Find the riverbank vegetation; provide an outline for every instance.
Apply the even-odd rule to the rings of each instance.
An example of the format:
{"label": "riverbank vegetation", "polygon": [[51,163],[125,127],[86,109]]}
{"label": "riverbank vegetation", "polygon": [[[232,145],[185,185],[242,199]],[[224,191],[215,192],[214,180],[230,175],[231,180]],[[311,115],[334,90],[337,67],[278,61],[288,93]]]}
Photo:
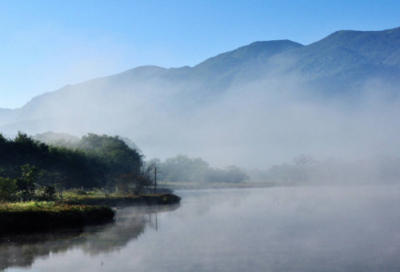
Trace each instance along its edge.
{"label": "riverbank vegetation", "polygon": [[145,205],[159,205],[176,204],[180,202],[180,197],[172,194],[134,195],[122,195],[116,194],[106,195],[90,191],[83,194],[78,192],[81,190],[71,190],[64,193],[65,197],[61,200],[57,197],[55,201],[46,201],[4,202],[0,203],[0,236],[6,234],[12,233],[35,232],[41,232],[55,229],[70,228],[79,228],[87,225],[111,222],[116,214],[111,207],[119,207]]}
{"label": "riverbank vegetation", "polygon": [[11,233],[32,232],[50,230],[64,228],[72,228],[82,227],[86,225],[108,222],[113,220],[115,213],[110,207],[104,206],[73,205],[54,202],[47,202],[29,201],[31,202],[7,203],[0,203],[0,235]]}
{"label": "riverbank vegetation", "polygon": [[20,132],[14,139],[7,139],[0,134],[0,184],[0,200],[7,201],[52,200],[56,198],[63,199],[64,191],[79,188],[83,192],[90,189],[94,189],[102,192],[107,196],[114,192],[125,195],[130,194],[139,195],[153,183],[152,175],[153,167],[149,166],[144,168],[142,155],[117,136],[113,137],[105,135],[88,134],[77,141],[61,141],[54,145],[50,145],[38,141]]}
{"label": "riverbank vegetation", "polygon": [[156,158],[148,161],[146,165],[155,165],[159,170],[159,180],[171,184],[177,185],[181,184],[189,186],[193,185],[200,186],[212,187],[217,184],[226,184],[229,188],[229,185],[243,183],[249,180],[249,177],[244,170],[234,165],[229,166],[224,169],[211,167],[207,162],[200,158],[192,158],[181,154],[171,158],[167,158],[164,162]]}
{"label": "riverbank vegetation", "polygon": [[14,139],[6,138],[0,134],[0,154],[6,155],[0,157],[0,201],[61,200],[66,197],[68,190],[79,190],[85,198],[93,198],[90,194],[84,193],[90,190],[109,198],[112,194],[120,196],[148,194],[154,192],[150,188],[153,184],[156,168],[158,168],[158,180],[177,184],[182,183],[207,185],[208,184],[240,184],[249,178],[242,170],[235,166],[230,166],[225,169],[213,168],[200,158],[192,158],[182,155],[167,159],[164,163],[157,159],[145,162],[144,157],[136,145],[128,139],[115,136],[89,134],[79,138],[66,134],[59,134],[50,132],[32,137],[20,132]]}
{"label": "riverbank vegetation", "polygon": [[[117,136],[113,137],[104,135],[89,134],[83,137],[77,142],[64,142],[64,144],[54,145],[50,145],[37,141],[23,133],[19,133],[14,139],[7,139],[0,134],[0,176],[11,180],[15,180],[19,191],[23,191],[32,193],[37,188],[45,186],[53,186],[55,190],[63,188],[67,189],[72,188],[102,188],[124,186],[126,183],[117,184],[120,176],[127,175],[136,179],[146,174],[142,169],[143,163],[142,155],[136,150],[131,148],[121,139]],[[38,185],[33,188],[32,185]]]}
{"label": "riverbank vegetation", "polygon": [[19,133],[14,139],[8,139],[0,134],[0,234],[10,232],[39,231],[68,227],[80,227],[87,224],[107,222],[113,219],[114,211],[109,207],[137,205],[171,204],[180,202],[180,197],[170,194],[149,194],[149,188],[153,183],[153,174],[154,168],[151,164],[144,167],[143,156],[131,141],[115,136],[89,134],[78,140],[58,140],[50,144],[38,141],[23,133]]}

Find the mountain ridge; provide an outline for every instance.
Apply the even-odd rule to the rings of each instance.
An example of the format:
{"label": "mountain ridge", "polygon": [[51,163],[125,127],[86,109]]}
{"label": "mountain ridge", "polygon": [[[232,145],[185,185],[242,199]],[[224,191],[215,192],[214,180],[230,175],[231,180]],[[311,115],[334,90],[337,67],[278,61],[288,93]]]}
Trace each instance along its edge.
{"label": "mountain ridge", "polygon": [[276,162],[289,160],[284,154],[336,155],[343,154],[345,158],[374,151],[393,153],[400,151],[398,126],[397,121],[400,115],[400,28],[380,31],[338,31],[310,45],[304,45],[288,40],[256,42],[209,58],[192,67],[166,68],[155,66],[140,66],[111,76],[93,79],[74,85],[68,85],[55,91],[36,96],[21,108],[13,110],[0,109],[0,132],[6,135],[15,135],[18,130],[33,135],[50,131],[81,136],[89,132],[99,134],[120,135],[134,140],[148,156],[172,157],[179,153],[202,157],[215,165],[232,164],[247,166],[260,165],[258,158],[273,158]]}
{"label": "mountain ridge", "polygon": [[[127,75],[136,79],[142,80],[157,77],[189,80],[204,73],[202,70],[211,70],[206,77],[213,77],[209,75],[218,71],[228,72],[246,62],[251,62],[253,59],[259,62],[267,62],[269,58],[272,58],[272,62],[283,62],[287,67],[279,67],[273,69],[288,71],[300,68],[301,71],[311,70],[315,73],[321,65],[316,65],[323,56],[333,59],[341,59],[336,56],[344,56],[347,61],[354,63],[374,64],[373,61],[380,61],[381,64],[395,67],[400,69],[400,27],[379,31],[367,31],[345,30],[337,31],[320,40],[305,46],[289,40],[258,41],[250,44],[209,58],[192,67],[187,66],[176,68],[165,68],[153,65],[140,66],[109,76],[92,79],[73,85],[69,85],[54,91],[45,93],[38,96],[47,95],[51,93],[62,91],[68,86],[75,86],[83,84],[89,84],[89,82],[102,81]],[[292,47],[285,50],[273,48],[272,49],[280,52],[271,53],[266,50],[260,50],[246,59],[242,62],[226,61],[226,57],[236,59],[246,51],[250,51],[255,47],[268,46],[279,43],[286,43],[282,46]],[[366,43],[365,39],[372,39],[380,41],[375,44],[375,51],[378,51],[384,56],[377,57],[375,52],[371,58],[365,57],[365,53],[370,46],[370,42]],[[389,34],[396,37],[396,47],[389,50],[380,50],[383,45],[388,42],[387,39],[380,39]],[[293,67],[281,59],[283,58],[294,58],[298,60],[297,67]],[[338,63],[332,67],[339,68],[347,63]],[[311,57],[317,51],[324,53]],[[24,107],[37,97],[34,97],[22,107],[20,109]],[[262,55],[260,60],[253,55],[257,56]],[[329,68],[333,74],[335,73],[333,68]],[[354,50],[355,45],[359,50]],[[223,62],[229,62],[228,66]],[[261,66],[265,66],[265,63],[261,63]],[[271,47],[266,48],[271,51]],[[195,75],[191,75],[194,71]]]}
{"label": "mountain ridge", "polygon": [[[29,120],[45,124],[50,119],[62,116],[63,120],[88,118],[93,121],[99,111],[104,112],[101,117],[114,116],[119,117],[132,114],[133,108],[140,108],[142,112],[151,116],[150,108],[164,111],[164,115],[181,112],[186,113],[213,103],[235,90],[256,82],[283,82],[292,81],[292,85],[312,95],[321,95],[327,98],[346,95],[356,96],[360,89],[371,79],[393,82],[391,89],[397,90],[395,85],[400,83],[400,27],[381,31],[337,31],[320,40],[306,46],[289,40],[264,41],[252,43],[207,59],[192,67],[187,66],[169,69],[157,66],[139,66],[114,75],[93,79],[73,85],[68,85],[55,91],[42,94],[33,98],[21,108],[13,110],[0,109],[0,129],[9,133],[17,129],[22,130]],[[118,110],[111,110],[115,105],[122,105]],[[160,98],[162,102],[152,103]],[[52,126],[45,130],[52,130]],[[135,113],[136,118],[141,118]]]}

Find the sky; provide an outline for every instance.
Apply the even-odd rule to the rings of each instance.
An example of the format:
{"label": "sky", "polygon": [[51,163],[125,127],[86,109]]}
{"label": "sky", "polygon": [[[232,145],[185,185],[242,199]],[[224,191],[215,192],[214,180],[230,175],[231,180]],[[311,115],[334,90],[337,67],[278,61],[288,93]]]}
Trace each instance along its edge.
{"label": "sky", "polygon": [[181,0],[158,1],[154,0],[139,1],[117,0],[110,1],[96,0],[63,1],[43,0],[0,0],[0,108],[20,108],[35,96],[56,90],[68,84],[74,84],[95,78],[115,74],[141,65],[155,65],[168,68],[170,67],[193,66],[212,56],[229,51],[256,41],[287,39],[306,45],[317,41],[338,30],[380,30],[400,27],[400,1],[396,0],[371,1],[367,0],[306,0],[302,1],[288,0],[275,1],[269,0],[251,0],[245,1],[223,0],[216,1],[206,0],[185,1]]}

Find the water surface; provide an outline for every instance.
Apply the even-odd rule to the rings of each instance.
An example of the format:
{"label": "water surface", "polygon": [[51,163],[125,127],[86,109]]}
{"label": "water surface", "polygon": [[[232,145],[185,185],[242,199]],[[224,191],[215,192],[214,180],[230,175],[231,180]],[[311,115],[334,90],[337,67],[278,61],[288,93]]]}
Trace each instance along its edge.
{"label": "water surface", "polygon": [[14,271],[208,271],[400,271],[400,186],[392,185],[377,186],[307,187],[291,187],[251,189],[176,191],[182,198],[181,204],[177,206],[120,209],[115,223],[102,226],[48,235],[9,237],[10,241],[3,241],[0,245],[0,270]]}

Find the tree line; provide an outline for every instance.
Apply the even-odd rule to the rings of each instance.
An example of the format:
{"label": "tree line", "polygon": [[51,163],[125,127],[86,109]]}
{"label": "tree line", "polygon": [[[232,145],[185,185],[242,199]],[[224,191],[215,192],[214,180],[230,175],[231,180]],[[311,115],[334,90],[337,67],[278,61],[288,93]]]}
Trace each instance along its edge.
{"label": "tree line", "polygon": [[152,159],[147,162],[147,165],[155,165],[159,170],[158,174],[159,180],[169,182],[179,182],[200,183],[204,184],[209,183],[239,183],[247,181],[250,177],[241,169],[234,165],[229,166],[224,169],[215,168],[210,166],[207,162],[200,158],[192,158],[181,154],[171,158],[167,158],[164,162],[157,158]]}
{"label": "tree line", "polygon": [[[82,137],[79,141],[71,142],[60,142],[56,145],[50,145],[36,140],[24,133],[19,132],[15,139],[7,139],[0,133],[0,191],[9,196],[13,192],[21,198],[27,199],[32,198],[38,188],[49,188],[47,194],[55,192],[58,187],[66,189],[73,188],[107,188],[111,190],[117,188],[128,193],[138,193],[138,188],[142,188],[151,183],[148,173],[143,168],[143,157],[137,150],[133,149],[118,136],[97,135],[90,133]],[[41,194],[46,196],[46,191]]]}
{"label": "tree line", "polygon": [[400,158],[393,157],[386,155],[378,155],[373,157],[355,160],[351,162],[338,159],[330,158],[323,160],[317,160],[308,155],[303,154],[294,158],[292,162],[272,166],[265,170],[256,169],[247,171],[252,181],[268,182],[274,185],[291,185],[314,184],[351,184],[374,183],[398,183],[400,174]]}
{"label": "tree line", "polygon": [[205,161],[200,158],[190,158],[184,155],[178,155],[163,162],[159,159],[155,159],[145,162],[141,151],[131,140],[117,136],[98,135],[90,133],[80,138],[65,134],[46,133],[32,137],[20,131],[15,138],[9,139],[0,134],[0,199],[30,200],[39,198],[50,199],[57,195],[62,198],[62,191],[74,188],[90,189],[95,188],[101,189],[106,195],[116,191],[127,194],[140,194],[153,183],[155,166],[157,168],[158,180],[173,182],[207,183],[216,182],[239,183],[245,181],[249,178],[242,170],[235,166],[230,166],[225,169],[213,168]]}

